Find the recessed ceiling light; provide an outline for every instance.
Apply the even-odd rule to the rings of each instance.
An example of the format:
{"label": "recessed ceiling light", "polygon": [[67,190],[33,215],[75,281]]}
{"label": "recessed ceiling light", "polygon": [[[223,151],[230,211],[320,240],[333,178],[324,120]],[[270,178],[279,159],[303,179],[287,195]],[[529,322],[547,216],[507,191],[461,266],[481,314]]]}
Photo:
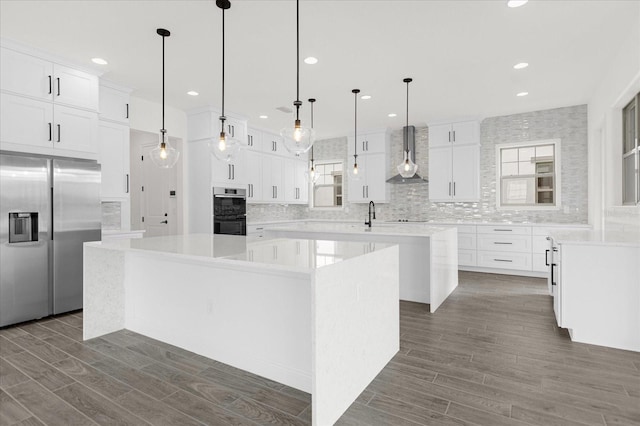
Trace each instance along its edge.
{"label": "recessed ceiling light", "polygon": [[398,115],[395,113],[390,113],[389,112],[388,117],[395,117]]}
{"label": "recessed ceiling light", "polygon": [[188,91],[187,94],[191,96],[198,96],[199,94],[198,92],[194,91]]}
{"label": "recessed ceiling light", "polygon": [[520,92],[515,96],[522,97],[526,96],[530,93],[526,92]]}
{"label": "recessed ceiling light", "polygon": [[107,65],[108,63],[107,61],[101,58],[96,57],[91,59],[92,61],[93,62],[100,65]]}
{"label": "recessed ceiling light", "polygon": [[507,6],[511,8],[515,8],[520,7],[524,5],[529,1],[527,0],[508,0],[507,2]]}
{"label": "recessed ceiling light", "polygon": [[371,99],[372,96],[370,95],[362,95],[361,98],[362,100],[366,100]]}
{"label": "recessed ceiling light", "polygon": [[529,66],[529,64],[525,62],[520,62],[522,63],[517,63],[517,64],[513,66],[513,68],[519,70],[519,69],[523,69]]}
{"label": "recessed ceiling light", "polygon": [[305,58],[304,61],[307,65],[308,64],[312,65],[317,63],[318,61],[318,59],[310,56],[310,57]]}
{"label": "recessed ceiling light", "polygon": [[263,119],[267,119],[269,117],[266,115],[260,115],[259,118]]}

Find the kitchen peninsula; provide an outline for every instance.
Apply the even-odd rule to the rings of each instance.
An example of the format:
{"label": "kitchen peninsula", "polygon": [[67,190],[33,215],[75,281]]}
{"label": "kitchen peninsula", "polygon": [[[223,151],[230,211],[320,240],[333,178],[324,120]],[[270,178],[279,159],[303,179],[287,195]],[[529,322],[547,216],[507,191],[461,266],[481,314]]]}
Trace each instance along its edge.
{"label": "kitchen peninsula", "polygon": [[333,424],[399,350],[399,249],[397,245],[378,242],[352,242],[308,239],[274,239],[253,241],[241,236],[195,234],[176,236],[94,242],[84,245],[84,340],[90,339],[125,328],[311,393],[313,425]]}
{"label": "kitchen peninsula", "polygon": [[265,229],[265,237],[310,238],[325,238],[333,240],[346,241],[378,242],[398,244],[400,253],[400,287],[399,292],[400,300],[429,304],[430,312],[434,312],[458,286],[458,265],[457,232],[454,227],[417,225],[407,224],[376,223],[370,228],[359,223],[308,221],[280,226],[270,226]]}

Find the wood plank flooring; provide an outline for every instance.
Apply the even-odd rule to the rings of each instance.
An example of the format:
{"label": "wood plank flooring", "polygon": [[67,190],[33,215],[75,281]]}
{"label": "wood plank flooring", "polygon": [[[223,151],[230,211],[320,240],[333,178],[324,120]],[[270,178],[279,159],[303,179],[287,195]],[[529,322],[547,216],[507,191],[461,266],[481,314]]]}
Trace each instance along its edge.
{"label": "wood plank flooring", "polygon": [[[424,305],[401,302],[401,350],[340,419],[338,425],[640,425],[640,354],[571,342],[565,330],[555,327],[551,298],[546,295],[546,281],[532,278],[460,272],[460,286],[434,315]],[[309,394],[126,330],[85,342],[81,341],[82,312],[75,313],[0,329],[0,425],[310,425],[311,415]]]}

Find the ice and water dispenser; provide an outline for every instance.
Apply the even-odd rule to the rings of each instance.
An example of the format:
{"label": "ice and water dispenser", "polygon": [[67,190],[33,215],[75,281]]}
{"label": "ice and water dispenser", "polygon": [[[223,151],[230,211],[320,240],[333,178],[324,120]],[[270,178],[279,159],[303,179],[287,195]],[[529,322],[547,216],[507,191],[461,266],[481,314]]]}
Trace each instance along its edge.
{"label": "ice and water dispenser", "polygon": [[9,214],[9,243],[17,243],[38,241],[38,212],[13,212]]}

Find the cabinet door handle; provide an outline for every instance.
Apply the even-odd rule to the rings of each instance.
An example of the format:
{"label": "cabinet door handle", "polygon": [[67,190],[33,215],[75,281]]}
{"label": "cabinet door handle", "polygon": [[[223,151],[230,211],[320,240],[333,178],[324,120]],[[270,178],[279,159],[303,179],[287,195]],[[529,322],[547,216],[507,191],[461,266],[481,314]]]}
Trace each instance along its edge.
{"label": "cabinet door handle", "polygon": [[368,192],[368,184],[366,187],[366,192],[367,196],[366,194],[367,198],[369,197]]}
{"label": "cabinet door handle", "polygon": [[366,144],[367,151],[369,151],[369,146],[368,142],[369,142],[367,139]]}
{"label": "cabinet door handle", "polygon": [[514,230],[510,229],[493,229],[493,231],[504,232],[511,232]]}
{"label": "cabinet door handle", "polygon": [[126,174],[126,193],[129,193],[130,189],[129,176],[129,174]]}
{"label": "cabinet door handle", "polygon": [[48,94],[52,94],[52,77],[50,74],[48,77],[49,86],[49,90]]}
{"label": "cabinet door handle", "polygon": [[57,82],[57,96],[60,96],[60,78],[56,78]]}
{"label": "cabinet door handle", "polygon": [[548,255],[550,250],[548,249],[546,250],[545,251],[545,266],[549,266],[548,259]]}
{"label": "cabinet door handle", "polygon": [[453,185],[453,196],[457,195],[456,194],[456,183],[454,180]]}
{"label": "cabinet door handle", "polygon": [[511,260],[503,259],[493,259],[494,261],[501,262],[506,262],[510,263],[514,261]]}
{"label": "cabinet door handle", "polygon": [[554,266],[558,265],[554,263],[551,263],[551,283],[552,285],[556,285],[556,283],[554,279]]}
{"label": "cabinet door handle", "polygon": [[362,189],[362,196],[364,200],[365,197],[365,188],[363,184]]}
{"label": "cabinet door handle", "polygon": [[499,245],[511,245],[514,243],[510,242],[494,242],[494,244]]}
{"label": "cabinet door handle", "polygon": [[228,180],[231,180],[231,165],[228,165]]}
{"label": "cabinet door handle", "polygon": [[448,134],[448,141],[451,142],[451,131],[449,131]]}
{"label": "cabinet door handle", "polygon": [[162,224],[168,224],[168,221],[166,220],[159,222]]}
{"label": "cabinet door handle", "polygon": [[57,142],[60,142],[61,140],[61,125],[59,124],[57,124]]}
{"label": "cabinet door handle", "polygon": [[49,134],[49,139],[47,140],[52,141],[52,124],[50,121],[48,124]]}
{"label": "cabinet door handle", "polygon": [[456,133],[454,129],[453,134],[453,140],[455,143],[456,139]]}
{"label": "cabinet door handle", "polygon": [[232,179],[235,180],[235,165],[232,165]]}
{"label": "cabinet door handle", "polygon": [[451,196],[451,182],[449,182],[449,196]]}
{"label": "cabinet door handle", "polygon": [[127,103],[126,106],[126,117],[124,118],[129,119],[129,103]]}

